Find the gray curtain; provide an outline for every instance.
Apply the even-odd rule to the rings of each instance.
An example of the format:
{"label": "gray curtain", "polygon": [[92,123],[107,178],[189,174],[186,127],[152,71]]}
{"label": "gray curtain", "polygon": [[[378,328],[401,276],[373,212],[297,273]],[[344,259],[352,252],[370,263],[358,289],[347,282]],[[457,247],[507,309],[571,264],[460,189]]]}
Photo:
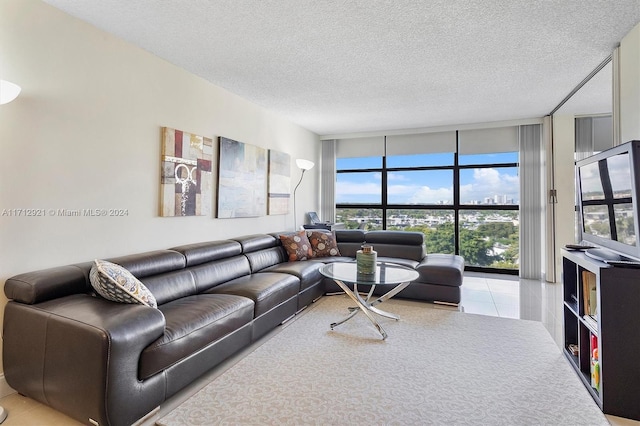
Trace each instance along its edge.
{"label": "gray curtain", "polygon": [[320,217],[322,221],[335,222],[335,194],[336,172],[336,139],[331,140],[323,140],[321,151],[321,172],[320,184],[321,188],[320,211]]}
{"label": "gray curtain", "polygon": [[579,117],[575,118],[575,160],[581,160],[590,156],[597,152],[605,150],[613,146],[613,127],[612,118],[609,114],[605,116],[599,116]]}
{"label": "gray curtain", "polygon": [[575,119],[575,160],[581,160],[588,157],[593,154],[594,150],[593,137],[593,122],[591,117],[580,117]]}
{"label": "gray curtain", "polygon": [[545,212],[543,192],[544,166],[541,127],[540,124],[519,126],[520,164],[520,277],[528,279],[538,279],[542,278],[543,233]]}

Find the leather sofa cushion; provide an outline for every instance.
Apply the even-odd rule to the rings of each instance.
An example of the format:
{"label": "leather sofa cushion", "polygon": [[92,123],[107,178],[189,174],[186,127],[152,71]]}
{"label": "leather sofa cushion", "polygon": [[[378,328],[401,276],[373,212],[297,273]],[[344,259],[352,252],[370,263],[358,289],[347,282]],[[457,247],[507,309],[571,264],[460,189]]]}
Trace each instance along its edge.
{"label": "leather sofa cushion", "polygon": [[377,261],[380,262],[385,262],[392,263],[404,266],[412,269],[416,268],[419,264],[419,263],[420,262],[409,259],[394,257],[377,256]]}
{"label": "leather sofa cushion", "polygon": [[418,232],[396,231],[370,231],[365,234],[366,244],[372,245],[379,257],[383,256],[390,257],[412,259],[419,262],[423,259],[426,253],[424,245],[424,234]]}
{"label": "leather sofa cushion", "polygon": [[263,249],[245,254],[245,255],[249,261],[252,273],[258,272],[264,269],[288,260],[286,257],[282,247],[273,247],[271,248]]}
{"label": "leather sofa cushion", "polygon": [[255,274],[247,275],[217,286],[206,292],[213,294],[233,294],[246,297],[252,299],[255,304],[254,318],[257,318],[283,302],[298,295],[300,288],[300,282],[298,278],[292,275],[279,273],[267,272],[261,272]]}
{"label": "leather sofa cushion", "polygon": [[292,262],[286,262],[275,265],[265,270],[265,271],[272,272],[284,273],[296,276],[300,281],[300,291],[303,291],[321,281],[323,277],[318,270],[323,266],[323,263],[317,262],[302,262],[294,261]]}
{"label": "leather sofa cushion", "polygon": [[416,282],[449,286],[462,286],[464,266],[464,260],[461,256],[450,254],[429,254],[416,268],[420,275]]}
{"label": "leather sofa cushion", "polygon": [[365,240],[365,231],[359,230],[335,230],[336,237],[337,243],[343,242],[358,243],[362,244]]}
{"label": "leather sofa cushion", "polygon": [[224,294],[202,294],[182,298],[165,304],[158,308],[164,314],[166,323],[164,335],[144,349],[141,355],[139,375],[141,379],[145,379],[167,368],[230,333],[251,322],[253,318],[254,307],[252,300],[239,296]]}
{"label": "leather sofa cushion", "polygon": [[193,295],[197,293],[193,276],[188,270],[182,269],[142,278],[140,281],[145,285],[155,298],[158,306],[179,298]]}
{"label": "leather sofa cushion", "polygon": [[242,236],[237,238],[233,238],[234,241],[237,241],[241,244],[243,253],[248,253],[263,249],[274,247],[278,245],[277,239],[273,235],[267,234],[255,234],[251,235]]}
{"label": "leather sofa cushion", "polygon": [[424,234],[419,232],[399,231],[388,231],[370,231],[366,232],[365,237],[366,242],[373,245],[382,243],[384,244],[405,245],[422,246],[424,243]]}
{"label": "leather sofa cushion", "polygon": [[353,257],[341,256],[332,256],[330,257],[313,258],[308,261],[309,262],[325,264],[327,263],[344,262],[355,262],[355,258]]}
{"label": "leather sofa cushion", "polygon": [[190,244],[174,247],[170,249],[183,254],[186,259],[186,266],[193,266],[220,259],[227,258],[242,254],[242,248],[239,242],[230,240],[221,240],[219,241],[214,241]]}
{"label": "leather sofa cushion", "polygon": [[77,293],[84,293],[90,291],[91,287],[89,283],[88,274],[88,269],[73,265],[68,265],[20,274],[6,280],[4,290],[6,297],[22,303],[33,304]]}
{"label": "leather sofa cushion", "polygon": [[357,252],[362,246],[365,242],[365,232],[361,230],[336,230],[335,232],[337,244],[341,255],[348,257],[355,258]]}
{"label": "leather sofa cushion", "polygon": [[459,304],[461,300],[461,287],[455,286],[421,283],[414,282],[400,292],[395,297],[429,301],[444,302],[454,304]]}
{"label": "leather sofa cushion", "polygon": [[214,261],[188,268],[195,280],[195,284],[198,292],[202,292],[218,285],[237,278],[243,276],[251,274],[250,264],[246,256],[243,255],[233,256],[233,257]]}
{"label": "leather sofa cushion", "polygon": [[374,249],[377,253],[379,258],[382,257],[388,257],[410,259],[419,262],[425,257],[425,249],[421,246],[413,246],[389,244],[372,244]]}
{"label": "leather sofa cushion", "polygon": [[175,270],[184,268],[186,265],[185,257],[180,253],[170,250],[157,250],[148,252],[113,258],[105,259],[110,262],[115,263],[124,267],[138,279],[149,276],[156,275]]}
{"label": "leather sofa cushion", "polygon": [[[354,243],[356,242],[338,242],[338,248],[342,256],[349,257],[353,260],[356,256],[357,251],[360,250],[364,242]],[[319,259],[324,259],[323,257]]]}

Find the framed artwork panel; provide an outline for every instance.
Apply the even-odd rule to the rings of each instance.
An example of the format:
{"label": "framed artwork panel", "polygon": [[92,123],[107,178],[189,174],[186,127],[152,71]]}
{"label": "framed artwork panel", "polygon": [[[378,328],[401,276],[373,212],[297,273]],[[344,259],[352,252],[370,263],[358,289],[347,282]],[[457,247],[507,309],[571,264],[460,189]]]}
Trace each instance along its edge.
{"label": "framed artwork panel", "polygon": [[268,215],[281,215],[289,213],[291,186],[291,159],[289,154],[273,150],[269,150],[268,177]]}
{"label": "framed artwork panel", "polygon": [[161,187],[161,198],[160,215],[164,217],[181,216],[202,216],[211,215],[212,201],[212,173],[213,139],[166,127],[162,127]]}
{"label": "framed artwork panel", "polygon": [[222,137],[219,137],[219,155],[217,203],[217,218],[257,217],[265,215],[266,211],[267,177],[267,150],[263,148]]}

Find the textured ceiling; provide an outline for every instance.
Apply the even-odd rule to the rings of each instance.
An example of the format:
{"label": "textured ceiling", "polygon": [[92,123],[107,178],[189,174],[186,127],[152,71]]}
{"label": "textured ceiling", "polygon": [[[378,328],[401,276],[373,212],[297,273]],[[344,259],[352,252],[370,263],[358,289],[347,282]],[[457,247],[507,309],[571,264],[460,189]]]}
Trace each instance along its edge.
{"label": "textured ceiling", "polygon": [[640,0],[490,0],[486,1],[470,0],[251,0],[45,0],[45,2],[138,46],[213,83],[277,113],[320,135],[429,127],[539,117],[547,114],[611,53],[615,46],[640,20]]}

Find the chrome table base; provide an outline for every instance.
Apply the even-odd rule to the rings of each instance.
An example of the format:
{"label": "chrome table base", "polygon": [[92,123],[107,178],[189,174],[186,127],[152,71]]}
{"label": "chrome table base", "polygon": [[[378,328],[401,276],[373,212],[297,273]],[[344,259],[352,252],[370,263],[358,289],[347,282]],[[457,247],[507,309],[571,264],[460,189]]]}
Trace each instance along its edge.
{"label": "chrome table base", "polygon": [[388,292],[372,301],[373,293],[377,285],[373,284],[365,300],[359,293],[357,287],[357,283],[354,284],[353,291],[342,281],[335,279],[334,280],[355,303],[357,306],[348,308],[350,312],[345,318],[337,322],[332,323],[330,326],[332,330],[337,326],[347,321],[355,316],[359,312],[363,312],[381,335],[384,341],[388,336],[386,332],[379,323],[373,314],[375,314],[395,320],[400,320],[397,315],[384,311],[375,307],[377,305],[389,299],[401,291],[408,286],[410,282],[401,283]]}

